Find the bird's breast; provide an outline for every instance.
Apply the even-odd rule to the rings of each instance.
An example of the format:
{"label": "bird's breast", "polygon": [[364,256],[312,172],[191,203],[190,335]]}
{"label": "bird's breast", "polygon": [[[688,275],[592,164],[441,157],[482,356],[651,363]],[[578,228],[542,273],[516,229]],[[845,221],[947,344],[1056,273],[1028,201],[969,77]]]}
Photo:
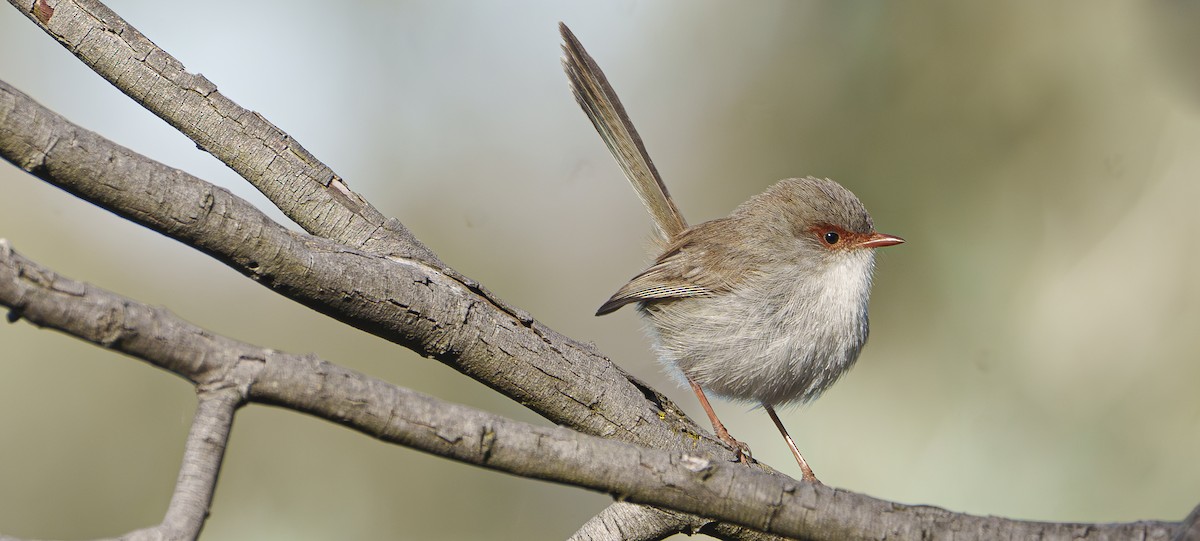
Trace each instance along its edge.
{"label": "bird's breast", "polygon": [[852,253],[818,269],[796,265],[757,275],[726,293],[711,297],[678,299],[642,307],[656,336],[656,348],[662,360],[673,364],[705,388],[725,397],[775,405],[813,400],[853,364],[868,336],[868,304],[874,255],[867,249],[858,254]]}

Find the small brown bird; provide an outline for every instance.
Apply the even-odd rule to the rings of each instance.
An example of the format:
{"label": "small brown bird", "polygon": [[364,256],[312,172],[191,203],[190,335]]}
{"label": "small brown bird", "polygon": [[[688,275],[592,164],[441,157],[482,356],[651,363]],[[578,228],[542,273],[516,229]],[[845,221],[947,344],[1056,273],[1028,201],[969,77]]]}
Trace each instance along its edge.
{"label": "small brown bird", "polygon": [[776,414],[774,406],[814,400],[853,365],[868,337],[868,304],[874,265],[874,249],[904,242],[900,237],[875,232],[870,215],[855,195],[834,181],[809,177],[783,180],[736,208],[730,216],[688,227],[662,182],[637,133],[604,75],[567,26],[559,25],[564,39],[564,65],[576,98],[608,146],[654,219],[661,251],[654,264],[623,286],[596,313],[601,316],[633,302],[654,330],[658,357],[681,370],[707,413],[718,437],[732,447],[742,461],[749,461],[749,447],[730,436],[707,400],[704,389],[726,398],[757,402],[766,410],[786,440],[807,481],[817,480]]}

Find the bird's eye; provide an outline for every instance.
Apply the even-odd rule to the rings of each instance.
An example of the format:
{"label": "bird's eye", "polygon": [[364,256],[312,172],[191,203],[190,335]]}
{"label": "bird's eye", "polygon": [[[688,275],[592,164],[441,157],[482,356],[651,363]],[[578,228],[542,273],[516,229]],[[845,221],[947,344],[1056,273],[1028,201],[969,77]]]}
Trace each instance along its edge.
{"label": "bird's eye", "polygon": [[840,239],[839,233],[832,231],[826,231],[823,236],[824,240],[827,244],[832,245],[836,244]]}

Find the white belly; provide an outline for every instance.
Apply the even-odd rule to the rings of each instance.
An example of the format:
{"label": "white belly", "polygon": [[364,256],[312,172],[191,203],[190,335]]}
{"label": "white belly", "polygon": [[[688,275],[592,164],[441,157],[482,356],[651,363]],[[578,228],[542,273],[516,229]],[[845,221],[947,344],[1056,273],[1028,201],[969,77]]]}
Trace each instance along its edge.
{"label": "white belly", "polygon": [[846,258],[841,265],[830,267],[821,279],[799,283],[793,277],[799,273],[782,273],[768,283],[764,277],[720,296],[677,299],[644,306],[642,310],[651,323],[660,360],[671,363],[705,389],[723,397],[774,405],[813,400],[837,380],[855,361],[868,336],[867,307],[871,283],[872,251],[863,249],[860,257]]}

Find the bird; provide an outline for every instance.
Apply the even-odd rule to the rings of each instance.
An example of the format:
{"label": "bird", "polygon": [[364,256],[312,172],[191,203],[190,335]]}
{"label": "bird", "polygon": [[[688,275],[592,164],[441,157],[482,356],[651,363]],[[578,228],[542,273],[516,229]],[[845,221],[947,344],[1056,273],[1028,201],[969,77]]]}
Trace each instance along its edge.
{"label": "bird", "polygon": [[564,51],[563,64],[576,100],[592,122],[651,215],[656,230],[655,243],[658,254],[653,263],[622,286],[595,313],[603,316],[631,303],[648,322],[658,359],[681,372],[705,411],[718,438],[729,446],[741,462],[751,461],[749,446],[732,437],[711,406],[705,391],[727,399],[761,405],[781,433],[807,481],[819,482],[776,413],[776,406],[805,403],[816,399],[855,363],[869,335],[868,308],[877,248],[904,243],[901,237],[877,232],[865,207],[853,193],[833,180],[811,177],[783,179],[735,208],[729,216],[689,226],[676,206],[619,99],[601,69],[566,25],[560,23]]}

